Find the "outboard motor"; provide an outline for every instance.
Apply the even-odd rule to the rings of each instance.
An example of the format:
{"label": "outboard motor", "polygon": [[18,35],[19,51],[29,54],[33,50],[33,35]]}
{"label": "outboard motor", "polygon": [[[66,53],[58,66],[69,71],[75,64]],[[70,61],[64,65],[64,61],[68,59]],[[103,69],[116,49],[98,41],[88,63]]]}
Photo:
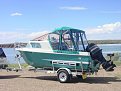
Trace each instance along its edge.
{"label": "outboard motor", "polygon": [[87,46],[86,51],[89,52],[90,52],[90,54],[93,60],[97,60],[98,62],[98,63],[102,64],[103,69],[105,69],[107,71],[112,71],[115,69],[113,68],[117,66],[114,64],[113,63],[111,60],[107,61],[102,54],[102,49],[99,48],[96,44],[92,43],[91,43]]}

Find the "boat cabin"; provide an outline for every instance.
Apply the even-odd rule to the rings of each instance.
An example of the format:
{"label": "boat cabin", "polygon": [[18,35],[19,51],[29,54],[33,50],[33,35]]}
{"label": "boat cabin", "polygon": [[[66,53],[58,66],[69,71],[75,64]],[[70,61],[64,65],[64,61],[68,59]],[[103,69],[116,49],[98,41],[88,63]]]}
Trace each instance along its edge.
{"label": "boat cabin", "polygon": [[37,49],[39,48],[40,49],[50,50],[57,51],[79,51],[86,52],[86,47],[88,44],[86,37],[85,32],[81,30],[68,27],[63,27],[61,28],[55,29],[53,32],[46,34],[35,39],[30,41],[29,43],[29,47]]}

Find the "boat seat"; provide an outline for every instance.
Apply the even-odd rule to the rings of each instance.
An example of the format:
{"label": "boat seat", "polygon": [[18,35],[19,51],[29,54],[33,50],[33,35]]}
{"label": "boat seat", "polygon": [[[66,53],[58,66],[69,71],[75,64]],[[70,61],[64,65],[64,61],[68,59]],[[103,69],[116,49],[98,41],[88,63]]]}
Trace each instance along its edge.
{"label": "boat seat", "polygon": [[[55,50],[60,50],[59,47],[59,43],[55,42],[57,43],[51,43],[51,45],[54,51]],[[68,48],[65,43],[62,43],[61,48],[61,50],[68,50]]]}

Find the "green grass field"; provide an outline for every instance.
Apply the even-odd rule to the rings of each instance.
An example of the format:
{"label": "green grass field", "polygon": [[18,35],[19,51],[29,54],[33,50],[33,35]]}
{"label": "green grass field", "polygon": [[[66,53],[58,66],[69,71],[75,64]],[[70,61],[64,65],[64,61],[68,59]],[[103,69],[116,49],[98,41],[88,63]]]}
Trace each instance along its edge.
{"label": "green grass field", "polygon": [[[10,64],[7,66],[14,68],[19,68],[19,65],[17,64]],[[121,66],[121,61],[114,61],[114,64],[116,64],[116,66]],[[20,65],[23,67],[21,68],[27,68],[27,66],[30,66],[28,64],[24,63]]]}
{"label": "green grass field", "polygon": [[[19,68],[19,65],[17,64],[10,64],[7,66],[14,68]],[[24,63],[20,65],[23,67],[21,68],[25,68],[29,65],[25,63]]]}
{"label": "green grass field", "polygon": [[121,66],[121,61],[114,61],[114,64],[116,64],[116,66]]}

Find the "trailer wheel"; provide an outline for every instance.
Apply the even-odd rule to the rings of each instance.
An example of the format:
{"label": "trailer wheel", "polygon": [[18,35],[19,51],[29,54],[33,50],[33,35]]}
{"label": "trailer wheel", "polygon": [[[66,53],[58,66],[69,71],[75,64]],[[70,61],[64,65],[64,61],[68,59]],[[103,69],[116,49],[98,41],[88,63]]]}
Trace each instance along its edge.
{"label": "trailer wheel", "polygon": [[69,82],[71,78],[71,75],[65,70],[60,70],[57,74],[57,75],[59,82],[64,83]]}

